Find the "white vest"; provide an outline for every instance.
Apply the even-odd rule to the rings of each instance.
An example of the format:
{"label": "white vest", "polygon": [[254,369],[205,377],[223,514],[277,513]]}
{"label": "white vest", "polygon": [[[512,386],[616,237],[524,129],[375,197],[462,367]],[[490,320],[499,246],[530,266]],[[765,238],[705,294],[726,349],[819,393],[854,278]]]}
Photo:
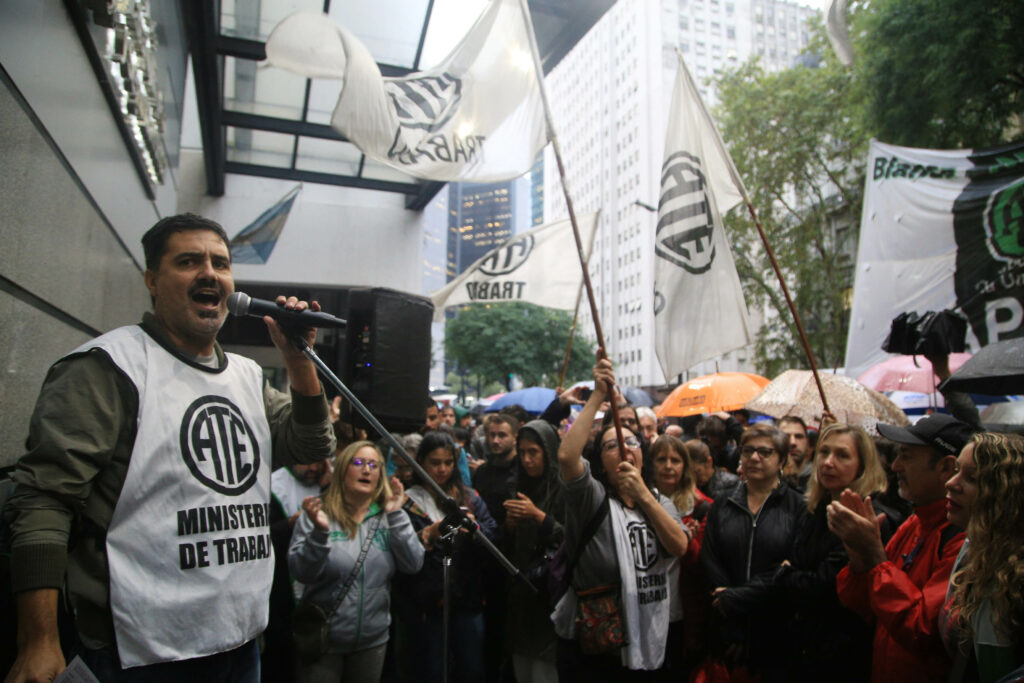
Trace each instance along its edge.
{"label": "white vest", "polygon": [[107,532],[106,543],[110,577],[110,602],[119,657],[125,668],[208,655],[236,648],[260,634],[267,624],[273,565],[268,519],[271,460],[271,438],[262,398],[263,371],[253,361],[233,354],[220,370],[187,363],[164,348],[139,326],[119,328],[80,347],[77,352],[98,348],[106,352],[139,392],[136,436],[126,477]]}
{"label": "white vest", "polygon": [[300,482],[288,468],[282,467],[271,474],[271,491],[274,497],[280,502],[284,514],[289,517],[296,512],[301,510],[303,501],[308,497],[320,495],[320,488],[318,484],[307,485]]}

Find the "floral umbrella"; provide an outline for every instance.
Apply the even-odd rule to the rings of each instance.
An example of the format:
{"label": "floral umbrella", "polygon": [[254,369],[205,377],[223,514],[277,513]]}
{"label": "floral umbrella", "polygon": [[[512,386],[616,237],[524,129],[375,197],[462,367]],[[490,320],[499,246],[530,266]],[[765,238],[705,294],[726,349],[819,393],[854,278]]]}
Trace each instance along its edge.
{"label": "floral umbrella", "polygon": [[[831,374],[819,374],[831,410],[839,422],[861,425],[872,434],[877,434],[877,423],[900,425],[910,424],[906,414],[886,396],[848,377]],[[772,381],[744,405],[747,409],[770,415],[776,418],[792,415],[800,417],[812,425],[819,424],[823,410],[821,399],[811,370],[787,370]]]}

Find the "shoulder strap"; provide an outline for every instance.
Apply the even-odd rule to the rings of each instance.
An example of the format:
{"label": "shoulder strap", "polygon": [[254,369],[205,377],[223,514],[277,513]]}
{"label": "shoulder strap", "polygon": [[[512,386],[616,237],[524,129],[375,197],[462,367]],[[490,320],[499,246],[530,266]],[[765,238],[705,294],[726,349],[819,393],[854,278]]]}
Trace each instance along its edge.
{"label": "shoulder strap", "polygon": [[353,568],[341,590],[333,606],[327,614],[328,619],[338,609],[349,591],[354,581],[364,562],[370,546],[378,531],[386,512],[382,509],[380,513],[372,523],[372,527],[369,531],[362,545],[360,553]]}
{"label": "shoulder strap", "polygon": [[609,512],[609,498],[606,492],[598,509],[582,531],[581,536],[574,553],[568,564],[566,575],[570,582],[575,568],[584,548],[593,537],[602,522]]}
{"label": "shoulder strap", "polygon": [[962,532],[962,529],[951,524],[947,523],[940,533],[940,539],[938,547],[937,554],[940,558],[942,556],[945,546],[956,536]]}

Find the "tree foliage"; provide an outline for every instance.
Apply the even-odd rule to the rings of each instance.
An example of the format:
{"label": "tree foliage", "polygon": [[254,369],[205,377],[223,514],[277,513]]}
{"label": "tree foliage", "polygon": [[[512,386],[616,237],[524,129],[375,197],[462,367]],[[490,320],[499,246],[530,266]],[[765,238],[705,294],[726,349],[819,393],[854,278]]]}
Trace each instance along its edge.
{"label": "tree foliage", "polygon": [[[859,224],[867,142],[859,102],[851,94],[852,74],[827,58],[814,67],[798,67],[771,74],[751,62],[724,76],[717,85],[720,104],[717,120],[785,277],[819,367],[842,365],[848,321],[846,305],[856,244],[849,241],[850,230],[835,228]],[[792,367],[808,367],[806,356],[781,289],[747,208],[740,206],[725,218],[739,273],[751,308],[765,304],[766,321],[756,340],[756,354],[759,368],[770,376]]]}
{"label": "tree foliage", "polygon": [[992,146],[1021,133],[1020,118],[1024,110],[1024,3],[1019,0],[873,0],[856,8],[853,23],[857,54],[855,66],[866,98],[868,123],[874,135],[883,141],[913,147],[948,148]]}
{"label": "tree foliage", "polygon": [[[837,366],[843,363],[848,326],[853,264],[856,254],[868,141],[874,137],[893,144],[937,148],[991,146],[1020,135],[1024,99],[1024,3],[1019,0],[862,0],[853,2],[850,21],[857,59],[851,68],[840,66],[819,22],[812,29],[812,38],[800,66],[770,74],[750,62],[718,79],[718,124],[776,253],[819,366]],[[758,367],[770,377],[787,367],[807,367],[807,360],[778,283],[746,209],[740,206],[726,217],[727,227],[751,308],[765,303],[766,321],[756,340]]]}
{"label": "tree foliage", "polygon": [[[460,310],[454,319],[446,322],[445,347],[447,357],[469,371],[491,381],[499,381],[504,385],[510,374],[515,374],[528,386],[556,386],[559,380],[572,323],[572,316],[567,313],[523,303],[493,303],[468,306]],[[586,378],[593,363],[593,344],[576,331],[565,382],[566,386],[580,379]]]}

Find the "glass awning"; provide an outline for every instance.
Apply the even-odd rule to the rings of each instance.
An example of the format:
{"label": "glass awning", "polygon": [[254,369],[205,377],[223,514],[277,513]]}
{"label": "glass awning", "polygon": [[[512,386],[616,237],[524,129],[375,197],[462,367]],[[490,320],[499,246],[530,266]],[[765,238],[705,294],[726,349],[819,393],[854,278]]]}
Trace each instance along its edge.
{"label": "glass awning", "polygon": [[[341,82],[322,79],[312,80],[278,69],[259,66],[265,57],[264,44],[273,27],[295,11],[324,12],[360,38],[388,77],[426,69],[440,62],[462,38],[486,6],[487,0],[376,0],[372,2],[329,0],[221,0],[218,15],[213,8],[218,3],[184,3],[192,50],[210,195],[222,194],[225,172],[358,187],[404,193],[408,209],[422,209],[444,184],[424,182],[370,160],[328,125],[341,89]],[[530,0],[529,5],[546,74],[608,9],[615,0]]]}

